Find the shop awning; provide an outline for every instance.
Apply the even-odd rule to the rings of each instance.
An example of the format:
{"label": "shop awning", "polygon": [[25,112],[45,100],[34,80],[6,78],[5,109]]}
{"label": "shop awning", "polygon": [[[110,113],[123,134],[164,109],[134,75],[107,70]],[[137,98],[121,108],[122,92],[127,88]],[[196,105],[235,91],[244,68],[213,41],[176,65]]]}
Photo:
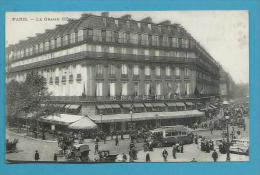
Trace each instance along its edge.
{"label": "shop awning", "polygon": [[119,104],[111,104],[111,107],[115,109],[120,109],[120,108]]}
{"label": "shop awning", "polygon": [[135,103],[132,105],[136,108],[144,108],[144,105],[141,103]]}
{"label": "shop awning", "polygon": [[[132,118],[133,121],[156,120],[157,119],[172,119],[185,118],[202,117],[205,115],[204,112],[201,112],[197,110],[188,110],[190,111],[185,111],[167,112],[147,112],[137,113],[133,113]],[[104,115],[102,119],[102,123],[124,122],[131,121],[131,115],[129,114],[115,114],[111,115]],[[98,115],[91,115],[88,117],[96,123],[101,123],[100,116]]]}
{"label": "shop awning", "polygon": [[113,107],[109,104],[104,104],[105,108],[107,109],[111,109]]}
{"label": "shop awning", "polygon": [[64,125],[68,125],[77,121],[84,117],[84,116],[77,115],[65,114],[52,114],[54,115],[46,116],[41,117],[41,120],[44,122],[55,124]]}
{"label": "shop awning", "polygon": [[144,103],[145,107],[149,107],[152,108],[153,106],[149,103],[145,103],[145,105]]}
{"label": "shop awning", "polygon": [[176,107],[176,103],[172,103],[174,102],[170,103],[165,103],[168,105],[166,106],[172,107]]}
{"label": "shop awning", "polygon": [[54,107],[64,108],[66,105],[64,104],[54,104]]}
{"label": "shop awning", "polygon": [[106,109],[107,108],[103,105],[99,104],[98,106],[97,104],[97,108],[100,110]]}
{"label": "shop awning", "polygon": [[163,103],[153,103],[151,104],[155,107],[165,107],[165,104]]}
{"label": "shop awning", "polygon": [[71,105],[67,108],[70,109],[75,110],[79,108],[81,105],[78,105],[75,104]]}
{"label": "shop awning", "polygon": [[181,102],[176,102],[176,106],[183,107],[181,106],[185,106],[185,104]]}
{"label": "shop awning", "polygon": [[185,104],[189,106],[193,106],[194,104],[191,102],[185,102]]}
{"label": "shop awning", "polygon": [[132,106],[132,104],[122,104],[123,108],[131,108]]}
{"label": "shop awning", "polygon": [[69,125],[68,128],[73,129],[80,130],[93,129],[97,128],[97,125],[87,117],[84,117],[79,120]]}

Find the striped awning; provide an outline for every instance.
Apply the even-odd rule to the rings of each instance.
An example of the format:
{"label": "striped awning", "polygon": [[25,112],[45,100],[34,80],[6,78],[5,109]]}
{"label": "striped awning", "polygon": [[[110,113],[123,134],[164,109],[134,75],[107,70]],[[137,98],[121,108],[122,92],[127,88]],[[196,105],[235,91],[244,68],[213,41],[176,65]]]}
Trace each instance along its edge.
{"label": "striped awning", "polygon": [[122,104],[123,108],[131,108],[132,106],[132,104]]}
{"label": "striped awning", "polygon": [[183,107],[181,106],[185,106],[186,105],[182,102],[176,102],[176,106]]}
{"label": "striped awning", "polygon": [[120,108],[119,104],[111,104],[111,107],[114,109],[120,109]]}
{"label": "striped awning", "polygon": [[194,104],[191,102],[185,102],[185,104],[189,106],[193,106]]}
{"label": "striped awning", "polygon": [[98,104],[97,107],[99,110],[102,110],[107,108],[103,105],[102,104]]}
{"label": "striped awning", "polygon": [[148,107],[152,108],[153,106],[152,107],[151,103],[144,103],[145,107]]}
{"label": "striped awning", "polygon": [[[156,120],[158,119],[162,120],[165,119],[169,119],[188,118],[201,117],[205,116],[205,113],[197,110],[191,110],[189,111],[185,111],[165,112],[147,112],[137,113],[133,113],[132,118],[133,121]],[[102,121],[100,120],[100,116],[98,115],[90,115],[89,118],[96,123],[107,123],[120,122],[131,121],[131,115],[129,114],[114,114],[110,115],[103,115]]]}
{"label": "striped awning", "polygon": [[68,108],[68,109],[72,109],[73,110],[77,109],[82,105],[78,105],[74,104],[72,106],[71,104]]}
{"label": "striped awning", "polygon": [[107,109],[111,109],[113,107],[109,104],[104,104],[105,108]]}
{"label": "striped awning", "polygon": [[170,103],[165,103],[168,105],[166,106],[172,107],[176,107],[176,103],[172,103],[174,102]]}
{"label": "striped awning", "polygon": [[144,105],[141,103],[135,103],[132,105],[136,108],[144,108]]}
{"label": "striped awning", "polygon": [[163,103],[150,103],[155,107],[165,107],[165,104]]}

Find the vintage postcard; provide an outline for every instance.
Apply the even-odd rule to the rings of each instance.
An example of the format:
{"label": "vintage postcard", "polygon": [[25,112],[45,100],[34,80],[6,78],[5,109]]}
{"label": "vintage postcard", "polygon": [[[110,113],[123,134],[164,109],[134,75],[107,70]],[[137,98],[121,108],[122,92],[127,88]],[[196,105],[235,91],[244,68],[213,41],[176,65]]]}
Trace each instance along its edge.
{"label": "vintage postcard", "polygon": [[6,88],[6,163],[41,163],[45,162],[56,163],[146,162],[233,162],[250,160],[249,115],[249,16],[248,10],[220,11],[175,11],[110,11],[48,12],[5,12],[6,26],[6,58],[5,62],[6,74],[5,84]]}

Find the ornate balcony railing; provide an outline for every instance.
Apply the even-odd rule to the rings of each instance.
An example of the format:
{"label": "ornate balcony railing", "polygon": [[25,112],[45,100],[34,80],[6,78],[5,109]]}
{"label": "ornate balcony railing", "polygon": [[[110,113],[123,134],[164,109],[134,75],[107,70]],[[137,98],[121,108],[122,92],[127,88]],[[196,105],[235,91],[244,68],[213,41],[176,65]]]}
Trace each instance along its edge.
{"label": "ornate balcony railing", "polygon": [[142,101],[158,101],[177,100],[185,100],[190,99],[205,98],[215,96],[217,95],[212,94],[211,96],[207,95],[200,95],[200,97],[196,97],[196,96],[192,94],[190,95],[180,95],[182,96],[176,95],[170,95],[172,96],[166,95],[144,95],[132,96],[134,95],[120,96],[51,96],[49,100],[54,102],[65,103],[70,103],[89,102],[96,102],[123,101],[135,102]]}

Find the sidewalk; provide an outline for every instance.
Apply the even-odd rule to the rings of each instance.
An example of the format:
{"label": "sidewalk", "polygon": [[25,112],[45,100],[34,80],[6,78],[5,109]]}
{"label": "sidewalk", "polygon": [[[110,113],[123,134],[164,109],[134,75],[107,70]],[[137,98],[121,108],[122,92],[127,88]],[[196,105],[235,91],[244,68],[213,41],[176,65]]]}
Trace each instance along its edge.
{"label": "sidewalk", "polygon": [[[43,140],[39,138],[34,138],[30,136],[27,135],[27,133],[18,133],[14,131],[12,131],[7,128],[6,131],[6,133],[8,132],[14,135],[30,139],[32,140],[45,142],[50,143],[55,143],[58,141],[56,140]],[[7,135],[9,134],[5,134]]]}

